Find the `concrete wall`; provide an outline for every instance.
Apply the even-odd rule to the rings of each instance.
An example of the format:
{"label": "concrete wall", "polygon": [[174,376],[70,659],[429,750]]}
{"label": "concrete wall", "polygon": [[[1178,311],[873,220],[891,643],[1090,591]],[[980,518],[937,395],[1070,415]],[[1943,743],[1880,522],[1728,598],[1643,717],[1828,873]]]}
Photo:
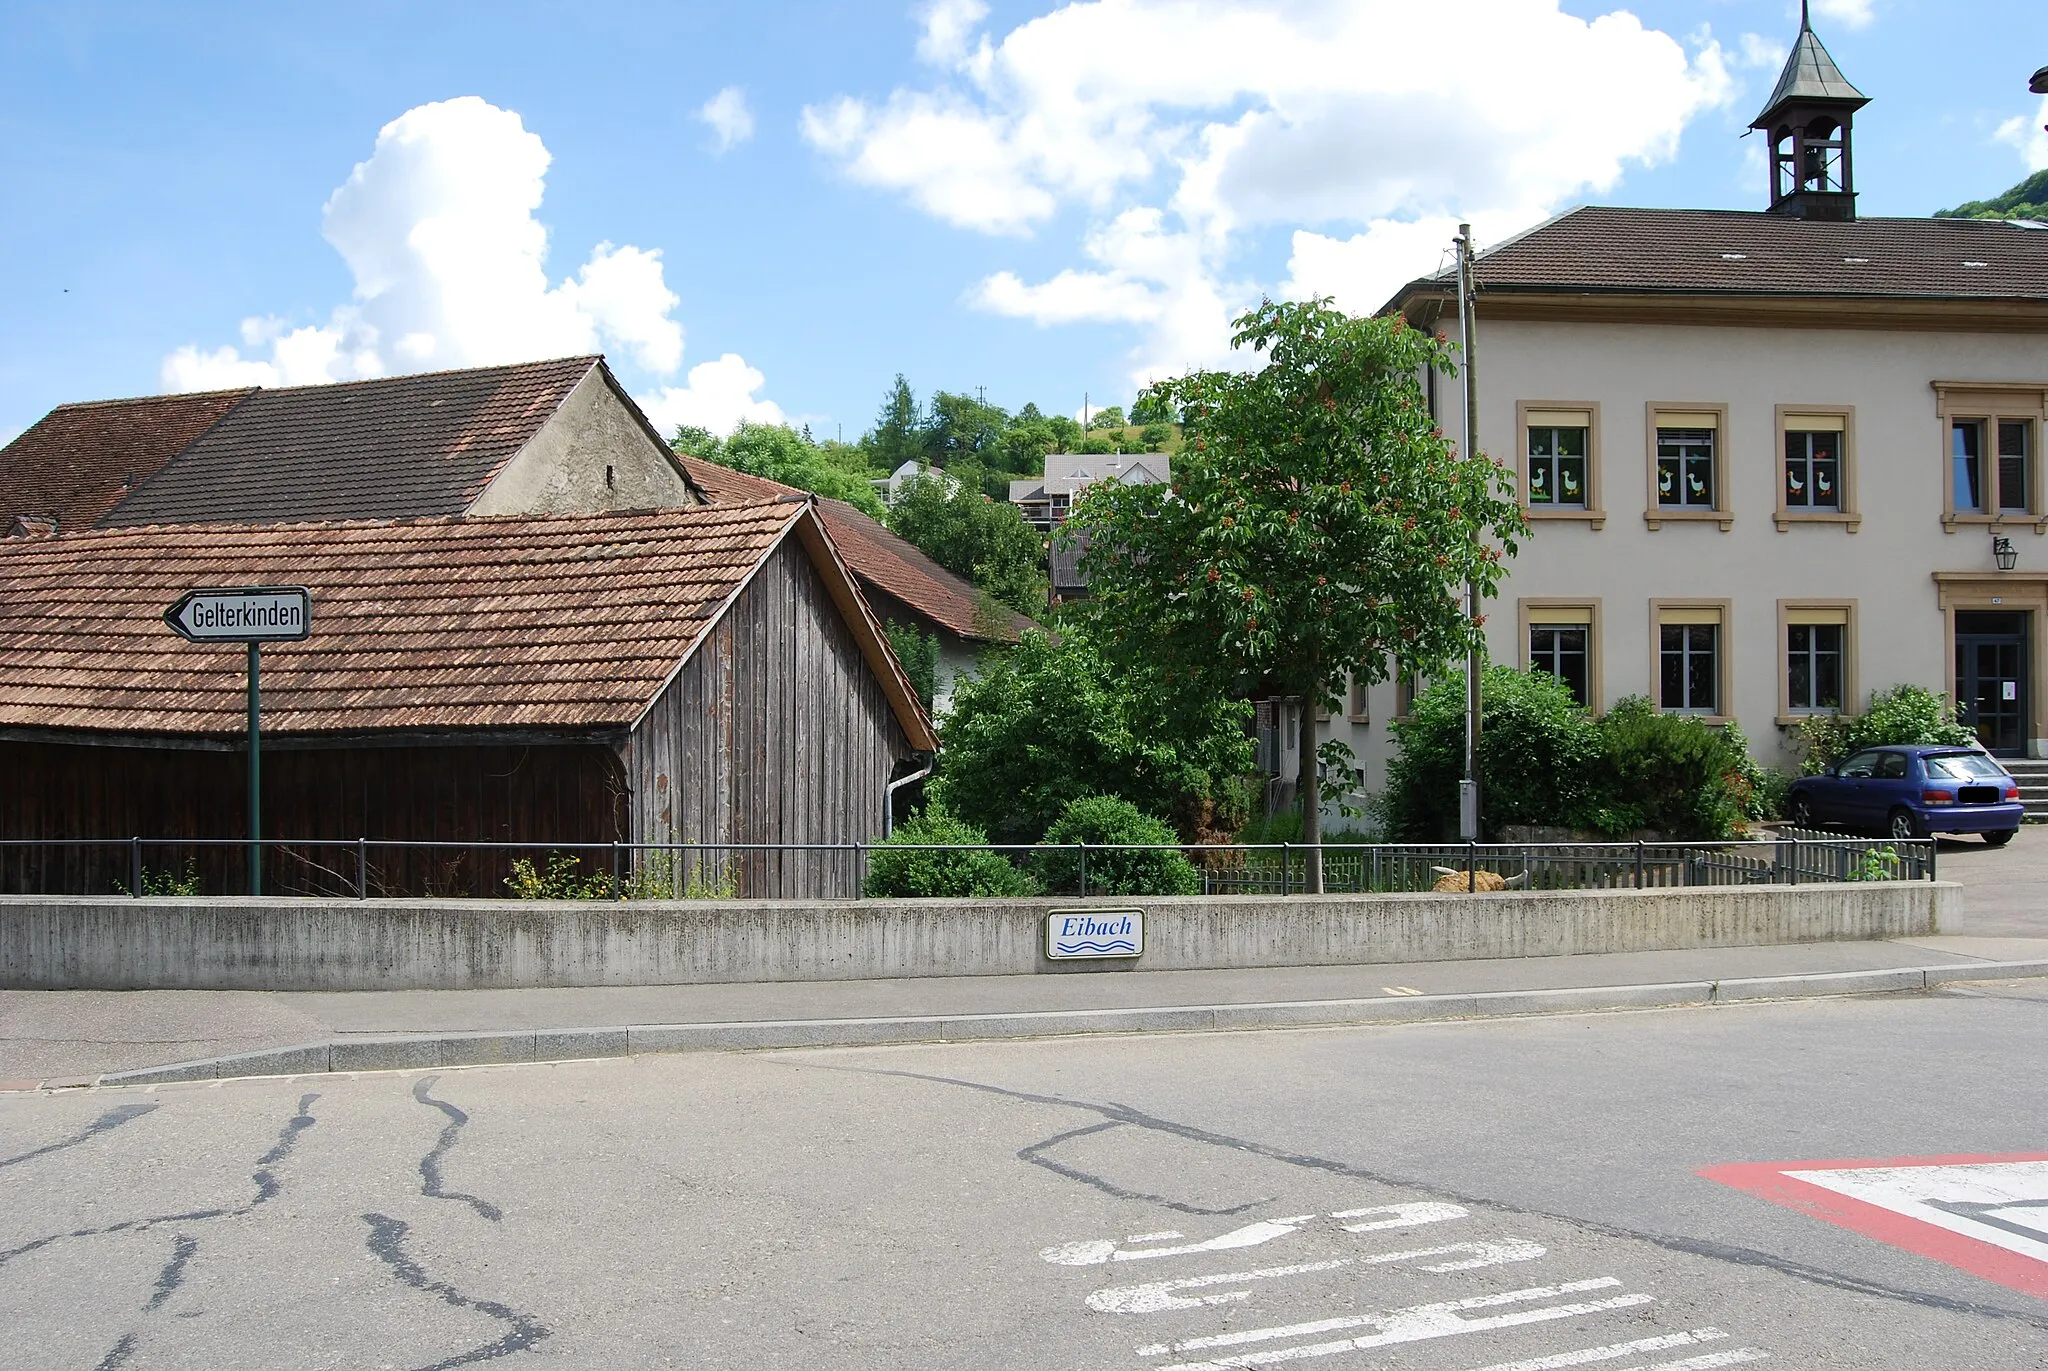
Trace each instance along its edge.
{"label": "concrete wall", "polygon": [[[1042,956],[1044,916],[1052,908],[1101,907],[1105,901],[887,901],[648,904],[396,901],[51,899],[0,897],[0,989],[234,988],[323,990],[707,983],[1126,970],[1131,963],[1050,963]],[[1201,897],[1123,900],[1147,911],[1143,970],[1356,964],[1691,948],[1928,935],[1959,909],[1959,885],[1921,882],[1800,887],[1301,898]]]}
{"label": "concrete wall", "polygon": [[656,509],[697,504],[670,456],[654,442],[595,366],[565,399],[555,416],[506,465],[467,512],[476,515],[577,513],[618,509]]}

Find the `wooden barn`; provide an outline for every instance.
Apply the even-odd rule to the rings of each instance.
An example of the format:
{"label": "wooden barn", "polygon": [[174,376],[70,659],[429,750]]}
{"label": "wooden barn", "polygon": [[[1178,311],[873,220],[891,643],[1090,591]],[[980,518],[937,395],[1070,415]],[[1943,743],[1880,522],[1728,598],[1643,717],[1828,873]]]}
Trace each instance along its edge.
{"label": "wooden barn", "polygon": [[[184,590],[207,585],[302,584],[312,595],[311,637],[263,649],[264,825],[268,892],[348,894],[381,894],[504,895],[514,859],[578,855],[578,874],[605,876],[616,859],[648,889],[673,879],[765,898],[857,895],[856,852],[745,853],[724,844],[865,844],[883,835],[888,783],[937,745],[929,722],[810,501],[781,501],[635,512],[312,524],[155,526],[0,541],[0,839],[91,839],[69,847],[0,847],[0,891],[109,894],[131,885],[132,839],[234,839],[247,833],[243,651],[181,641],[159,617]],[[246,889],[245,854],[236,845],[145,847],[148,873],[195,871],[207,894]],[[612,852],[613,842],[695,845],[672,860]]]}

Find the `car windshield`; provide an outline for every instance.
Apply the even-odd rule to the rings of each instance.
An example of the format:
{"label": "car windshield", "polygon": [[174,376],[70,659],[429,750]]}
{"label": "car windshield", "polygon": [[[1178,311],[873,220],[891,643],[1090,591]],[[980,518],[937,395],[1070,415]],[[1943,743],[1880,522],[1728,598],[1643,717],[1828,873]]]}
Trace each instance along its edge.
{"label": "car windshield", "polygon": [[2006,777],[2002,769],[1988,757],[1976,753],[1958,752],[1958,753],[1926,755],[1923,760],[1927,773],[1932,776],[1958,780],[2002,780]]}

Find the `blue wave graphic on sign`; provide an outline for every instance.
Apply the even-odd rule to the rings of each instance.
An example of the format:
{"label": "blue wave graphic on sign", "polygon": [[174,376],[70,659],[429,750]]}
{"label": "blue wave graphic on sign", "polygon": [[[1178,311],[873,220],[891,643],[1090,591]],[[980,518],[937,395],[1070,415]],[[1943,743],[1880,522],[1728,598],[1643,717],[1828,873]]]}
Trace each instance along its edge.
{"label": "blue wave graphic on sign", "polygon": [[1138,951],[1136,943],[1127,939],[1103,942],[1083,941],[1060,941],[1056,943],[1056,951],[1070,953],[1083,951],[1101,953],[1116,952],[1120,951],[1134,953]]}

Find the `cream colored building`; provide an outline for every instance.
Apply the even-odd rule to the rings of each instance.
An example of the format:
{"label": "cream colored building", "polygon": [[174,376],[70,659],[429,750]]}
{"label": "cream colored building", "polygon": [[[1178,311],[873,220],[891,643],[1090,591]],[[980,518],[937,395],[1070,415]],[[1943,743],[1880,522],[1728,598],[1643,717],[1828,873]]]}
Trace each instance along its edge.
{"label": "cream colored building", "polygon": [[[1872,690],[1907,681],[1951,693],[1994,752],[2048,756],[2048,491],[2041,453],[2048,408],[2048,225],[1944,219],[1857,219],[1848,127],[1862,100],[1805,28],[1758,126],[1774,150],[1773,206],[1762,213],[1580,207],[1479,255],[1476,263],[1480,447],[1513,460],[1532,528],[1490,613],[1487,635],[1492,660],[1559,671],[1598,710],[1632,694],[1715,721],[1738,720],[1760,761],[1790,763],[1794,729],[1805,714],[1862,707]],[[1401,691],[1382,684],[1328,725],[1352,743],[1369,791],[1381,787]],[[1411,282],[1389,305],[1417,325],[1458,338],[1453,276]],[[1432,399],[1447,434],[1461,433],[1460,384],[1439,377]]]}

